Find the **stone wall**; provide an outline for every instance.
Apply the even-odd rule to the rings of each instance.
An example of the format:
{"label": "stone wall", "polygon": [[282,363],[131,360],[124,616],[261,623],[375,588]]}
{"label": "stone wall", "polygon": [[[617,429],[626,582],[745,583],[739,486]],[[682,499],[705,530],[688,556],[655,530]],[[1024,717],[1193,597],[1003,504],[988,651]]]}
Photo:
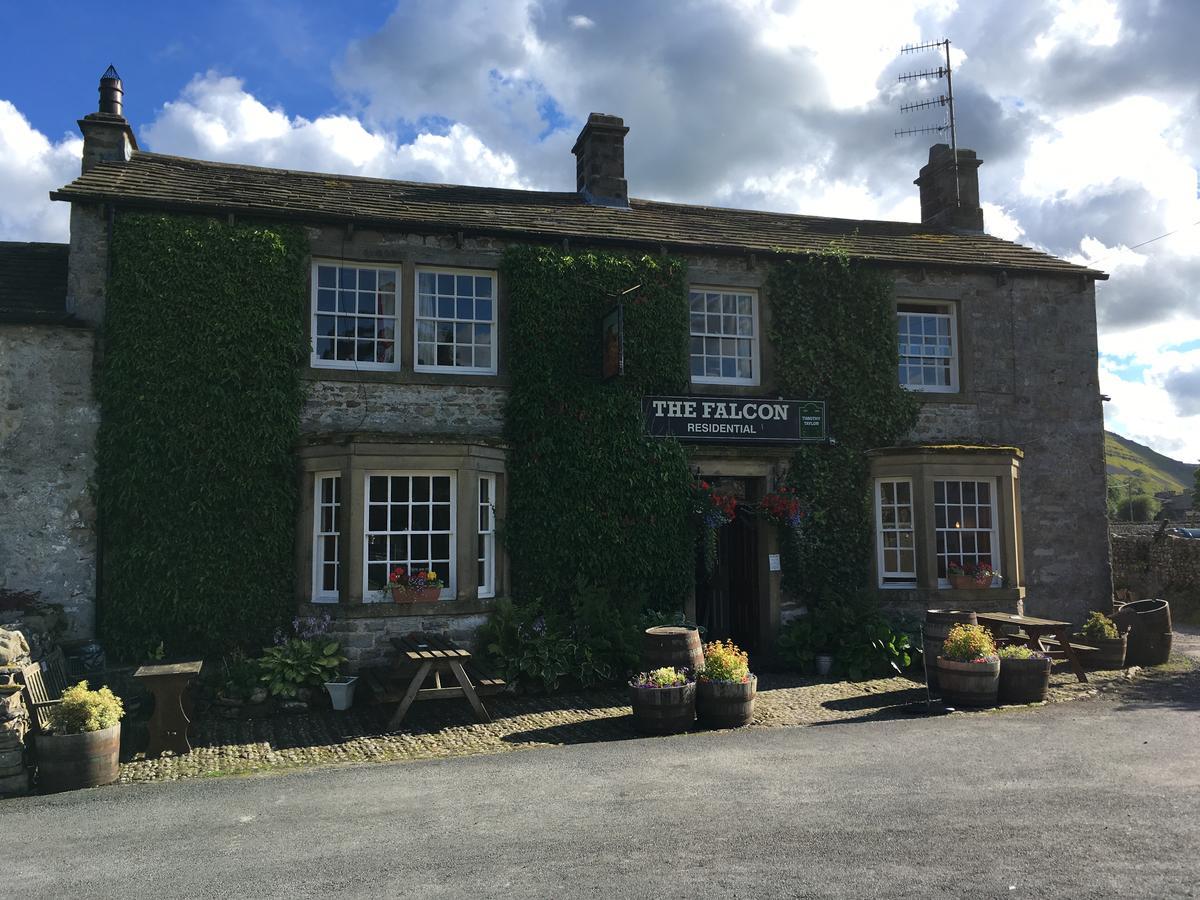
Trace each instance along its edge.
{"label": "stone wall", "polygon": [[1138,598],[1161,597],[1171,603],[1176,620],[1200,619],[1200,540],[1183,538],[1165,534],[1115,534],[1111,536],[1113,568],[1113,580],[1115,588],[1129,588]]}
{"label": "stone wall", "polygon": [[347,657],[347,669],[354,672],[363,667],[390,665],[396,653],[390,642],[391,638],[418,631],[439,635],[473,651],[480,651],[479,632],[489,616],[485,611],[466,615],[430,615],[348,618],[334,619],[329,632],[342,642],[343,651]]}
{"label": "stone wall", "polygon": [[503,427],[503,414],[507,393],[503,388],[469,385],[370,383],[323,380],[313,380],[310,384],[308,397],[302,415],[302,431],[308,433],[359,433],[364,432],[499,436]]}
{"label": "stone wall", "polygon": [[1022,448],[1021,493],[1028,614],[1082,619],[1089,608],[1104,608],[1112,594],[1106,509],[1103,419],[1098,386],[1094,288],[1071,276],[1010,275],[1003,280],[991,275],[930,274],[920,281],[898,275],[898,295],[957,300],[961,341],[961,391],[957,394],[926,394],[915,436],[921,442],[1010,445]]}
{"label": "stone wall", "polygon": [[89,329],[25,325],[0,325],[0,590],[40,592],[43,602],[62,606],[70,622],[69,637],[87,637],[93,633],[96,584],[96,513],[89,485],[95,466],[95,443],[100,413],[92,388],[94,334]]}

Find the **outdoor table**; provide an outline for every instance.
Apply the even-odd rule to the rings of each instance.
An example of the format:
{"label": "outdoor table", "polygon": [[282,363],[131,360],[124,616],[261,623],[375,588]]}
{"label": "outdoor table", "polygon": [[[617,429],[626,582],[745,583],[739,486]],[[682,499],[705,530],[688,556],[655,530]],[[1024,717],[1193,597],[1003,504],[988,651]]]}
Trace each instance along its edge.
{"label": "outdoor table", "polygon": [[146,752],[147,756],[157,756],[167,749],[181,755],[192,750],[188,738],[188,729],[192,712],[192,703],[187,691],[188,684],[201,670],[204,661],[188,661],[178,663],[143,665],[134,674],[134,678],[144,680],[146,688],[154,695],[154,709],[149,724],[149,745]]}
{"label": "outdoor table", "polygon": [[[389,723],[389,730],[397,729],[414,701],[466,697],[481,722],[491,722],[490,717],[480,700],[475,687],[463,667],[471,658],[470,652],[434,635],[412,634],[404,637],[395,637],[390,640],[397,652],[397,663],[400,667],[406,664],[416,665],[416,670],[396,711]],[[458,686],[442,686],[442,673],[452,673]],[[431,672],[434,677],[434,687],[422,687]]]}
{"label": "outdoor table", "polygon": [[[1024,631],[1026,644],[1030,649],[1044,653],[1047,657],[1067,659],[1074,674],[1080,682],[1088,682],[1087,677],[1071,642],[1071,624],[1067,622],[999,612],[985,613],[977,613],[977,622],[989,629],[995,636],[1001,636],[1000,625],[1017,625]],[[1042,639],[1052,635],[1058,642],[1059,650],[1046,650],[1042,643]]]}

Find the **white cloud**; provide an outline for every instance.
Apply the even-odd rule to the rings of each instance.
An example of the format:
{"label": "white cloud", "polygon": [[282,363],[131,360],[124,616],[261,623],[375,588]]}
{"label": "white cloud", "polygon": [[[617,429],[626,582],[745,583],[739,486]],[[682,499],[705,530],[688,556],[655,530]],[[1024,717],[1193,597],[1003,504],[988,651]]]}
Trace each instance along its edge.
{"label": "white cloud", "polygon": [[1111,46],[1117,42],[1121,31],[1121,19],[1117,3],[1112,0],[1059,0],[1053,21],[1048,29],[1037,36],[1034,43],[1034,55],[1043,60],[1065,41],[1076,41],[1092,46]]}
{"label": "white cloud", "polygon": [[442,134],[423,132],[403,144],[395,133],[381,128],[371,130],[359,119],[344,115],[326,115],[310,121],[302,117],[289,117],[282,109],[270,109],[246,90],[241,79],[211,73],[194,78],[177,100],[167,103],[157,118],[142,131],[143,143],[157,152],[193,157],[276,167],[412,180],[524,187],[513,158],[489,149],[467,125],[456,122]]}
{"label": "white cloud", "polygon": [[586,29],[595,27],[595,21],[586,16],[582,15],[573,15],[568,18],[568,22],[573,28],[580,29]]}
{"label": "white cloud", "polygon": [[0,240],[65,242],[69,237],[69,205],[49,201],[47,193],[64,185],[79,174],[83,140],[67,135],[55,143],[33,127],[11,102],[0,99],[0,230]]}

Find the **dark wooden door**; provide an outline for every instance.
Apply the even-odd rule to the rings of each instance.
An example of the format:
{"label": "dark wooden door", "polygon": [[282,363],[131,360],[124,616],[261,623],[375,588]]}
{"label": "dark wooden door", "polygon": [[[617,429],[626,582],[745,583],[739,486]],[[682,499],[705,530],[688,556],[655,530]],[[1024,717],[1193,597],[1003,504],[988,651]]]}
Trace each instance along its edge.
{"label": "dark wooden door", "polygon": [[759,632],[759,611],[757,526],[753,517],[740,510],[733,522],[718,531],[717,562],[712,578],[707,578],[701,561],[697,568],[696,597],[697,621],[705,630],[705,640],[731,639],[744,649],[755,650]]}

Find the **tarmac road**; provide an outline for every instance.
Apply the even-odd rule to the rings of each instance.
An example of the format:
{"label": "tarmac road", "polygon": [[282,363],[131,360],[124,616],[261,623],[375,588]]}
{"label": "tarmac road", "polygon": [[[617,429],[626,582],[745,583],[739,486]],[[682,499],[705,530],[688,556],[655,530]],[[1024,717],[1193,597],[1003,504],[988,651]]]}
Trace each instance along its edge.
{"label": "tarmac road", "polygon": [[13,898],[168,897],[791,897],[1200,897],[1200,697],[1191,691],[1166,703],[1130,707],[1109,699],[1067,703],[1036,710],[637,740],[447,760],[306,770],[280,775],[111,788],[0,802],[0,895]]}

